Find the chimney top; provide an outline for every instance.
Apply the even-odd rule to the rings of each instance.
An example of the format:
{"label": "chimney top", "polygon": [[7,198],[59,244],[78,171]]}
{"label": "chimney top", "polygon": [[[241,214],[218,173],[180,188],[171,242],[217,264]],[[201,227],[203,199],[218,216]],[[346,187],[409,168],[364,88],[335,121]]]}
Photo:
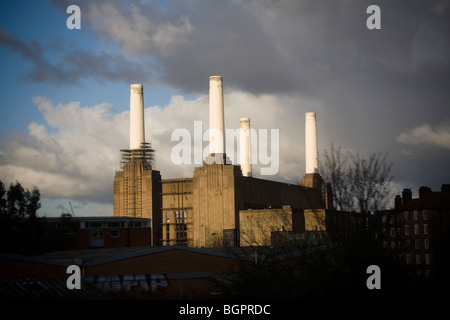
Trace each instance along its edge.
{"label": "chimney top", "polygon": [[143,85],[141,84],[131,84],[130,86],[131,92],[138,93],[144,94],[143,93]]}
{"label": "chimney top", "polygon": [[402,192],[403,205],[404,204],[405,204],[411,200],[412,200],[412,193],[410,188],[404,188]]}
{"label": "chimney top", "polygon": [[400,195],[396,195],[394,201],[394,203],[395,209],[399,209],[401,207],[402,203],[402,197]]}
{"label": "chimney top", "polygon": [[432,192],[431,188],[427,186],[421,186],[419,189],[419,198],[420,198]]}
{"label": "chimney top", "polygon": [[315,119],[316,117],[316,113],[314,112],[306,112],[305,115],[306,118],[310,118]]}

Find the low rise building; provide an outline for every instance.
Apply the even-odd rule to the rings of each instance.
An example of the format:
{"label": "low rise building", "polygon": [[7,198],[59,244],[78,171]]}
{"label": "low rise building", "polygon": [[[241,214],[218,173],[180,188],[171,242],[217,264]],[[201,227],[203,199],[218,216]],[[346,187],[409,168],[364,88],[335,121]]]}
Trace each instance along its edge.
{"label": "low rise building", "polygon": [[303,211],[298,209],[292,209],[291,206],[283,206],[282,208],[276,209],[257,209],[239,210],[240,232],[240,246],[264,246],[272,244],[272,232],[283,232],[298,231],[304,228]]}
{"label": "low rise building", "polygon": [[147,246],[151,245],[151,220],[147,218],[138,218],[110,216],[84,217],[73,217],[69,215],[64,215],[61,217],[49,217],[43,218],[50,229],[61,229],[64,233],[63,241],[65,249],[70,250],[97,248],[110,248],[134,246]]}

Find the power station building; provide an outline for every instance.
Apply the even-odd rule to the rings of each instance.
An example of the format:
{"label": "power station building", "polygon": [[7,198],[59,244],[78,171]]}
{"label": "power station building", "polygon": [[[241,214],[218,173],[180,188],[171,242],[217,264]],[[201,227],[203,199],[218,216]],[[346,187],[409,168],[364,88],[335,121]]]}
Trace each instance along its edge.
{"label": "power station building", "polygon": [[[143,85],[131,84],[130,109],[130,148],[121,150],[121,170],[116,173],[114,180],[114,216],[124,216],[151,219],[152,231],[152,245],[184,245],[192,247],[242,246],[251,245],[270,244],[271,233],[281,231],[303,232],[307,229],[315,230],[324,228],[322,217],[326,209],[332,208],[331,187],[323,181],[318,172],[316,116],[313,112],[306,113],[306,172],[301,185],[284,183],[252,177],[252,169],[250,161],[250,119],[242,118],[240,122],[240,165],[230,164],[226,161],[223,90],[221,76],[211,76],[210,80],[209,97],[209,109],[210,155],[201,166],[195,168],[191,178],[163,179],[159,171],[153,169],[153,150],[145,140],[143,94]],[[259,223],[262,230],[258,236],[255,228]]]}

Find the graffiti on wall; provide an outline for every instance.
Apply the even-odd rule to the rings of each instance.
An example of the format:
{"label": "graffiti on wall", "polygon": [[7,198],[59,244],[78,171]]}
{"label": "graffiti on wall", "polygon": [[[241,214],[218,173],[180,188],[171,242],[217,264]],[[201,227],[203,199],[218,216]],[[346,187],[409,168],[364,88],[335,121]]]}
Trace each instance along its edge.
{"label": "graffiti on wall", "polygon": [[120,275],[108,276],[86,277],[84,278],[94,284],[103,291],[108,292],[130,291],[135,288],[139,288],[141,292],[144,291],[156,292],[159,287],[168,287],[169,283],[167,276],[164,274],[143,274],[139,275]]}

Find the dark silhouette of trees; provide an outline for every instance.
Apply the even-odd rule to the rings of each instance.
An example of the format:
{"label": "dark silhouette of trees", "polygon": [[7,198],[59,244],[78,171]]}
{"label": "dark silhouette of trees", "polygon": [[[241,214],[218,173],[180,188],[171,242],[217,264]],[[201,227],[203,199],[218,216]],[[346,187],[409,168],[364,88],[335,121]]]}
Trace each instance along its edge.
{"label": "dark silhouette of trees", "polygon": [[14,253],[28,255],[33,255],[56,250],[64,250],[66,241],[71,239],[74,231],[78,228],[78,224],[73,220],[71,214],[62,214],[58,223],[48,223],[45,217],[38,217],[37,212],[41,208],[39,188],[35,187],[31,190],[26,189],[18,182],[10,185],[8,190],[2,181],[0,181],[0,252]]}
{"label": "dark silhouette of trees", "polygon": [[39,223],[37,217],[37,212],[41,206],[40,201],[40,192],[38,188],[34,186],[33,190],[24,189],[20,183],[11,184],[7,191],[5,185],[0,180],[0,229],[1,251],[23,253],[29,253],[35,244],[34,240],[39,230]]}
{"label": "dark silhouette of trees", "polygon": [[343,211],[358,211],[362,213],[374,212],[378,210],[384,209],[388,201],[392,198],[391,184],[393,177],[391,170],[393,164],[387,161],[387,153],[370,153],[367,158],[361,157],[359,153],[355,154],[342,152],[340,147],[336,148],[331,144],[330,149],[323,152],[321,159],[320,172],[325,181],[331,184],[333,192],[333,199],[336,209]]}

